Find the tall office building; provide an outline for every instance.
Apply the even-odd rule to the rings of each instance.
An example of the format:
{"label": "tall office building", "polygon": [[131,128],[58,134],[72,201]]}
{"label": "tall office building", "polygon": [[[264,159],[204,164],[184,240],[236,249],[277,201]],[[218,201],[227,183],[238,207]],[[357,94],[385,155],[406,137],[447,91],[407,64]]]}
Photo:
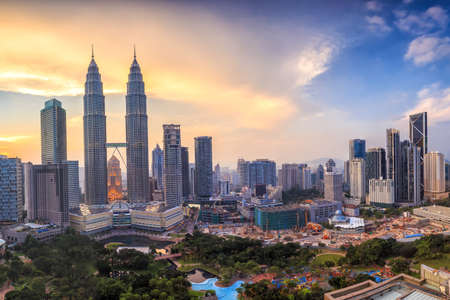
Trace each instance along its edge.
{"label": "tall office building", "polygon": [[113,154],[108,161],[107,167],[108,171],[108,201],[111,202],[123,199],[122,178],[120,162]]}
{"label": "tall office building", "polygon": [[387,129],[386,154],[386,167],[387,179],[392,179],[394,182],[395,197],[395,201],[397,202],[401,199],[402,183],[402,177],[401,166],[402,162],[401,160],[400,137],[400,132],[396,129],[391,128]]}
{"label": "tall office building", "polygon": [[158,143],[154,149],[153,148],[152,155],[152,175],[157,181],[157,188],[162,190],[163,186],[163,152],[159,146]]}
{"label": "tall office building", "polygon": [[333,159],[329,159],[326,163],[326,169],[325,167],[326,172],[331,172],[335,171],[336,165],[335,161]]}
{"label": "tall office building", "polygon": [[67,171],[68,189],[67,194],[68,192],[68,201],[69,209],[79,207],[80,202],[81,198],[81,194],[79,180],[79,165],[78,161],[67,161],[67,160],[62,162],[63,165],[64,163],[67,167]]}
{"label": "tall office building", "polygon": [[445,167],[444,154],[437,152],[430,152],[425,154],[424,159],[424,172],[425,176],[424,185],[424,191],[426,196],[432,200],[438,199],[438,195],[444,193],[446,189],[445,180]]}
{"label": "tall office building", "polygon": [[25,212],[27,221],[28,220],[32,220],[36,217],[31,214],[34,212],[34,206],[33,208],[35,196],[34,193],[33,170],[33,164],[30,162],[26,162],[28,163],[23,163],[23,182],[24,204],[24,208],[23,208],[26,213]]}
{"label": "tall office building", "polygon": [[445,177],[446,187],[446,191],[448,191],[450,186],[450,164],[446,159],[445,164]]}
{"label": "tall office building", "polygon": [[351,160],[355,158],[365,158],[366,146],[366,141],[362,139],[351,139],[349,142],[349,160]]}
{"label": "tall office building", "polygon": [[213,175],[213,193],[216,195],[220,193],[220,181],[222,180],[221,175],[221,169],[219,164],[216,164],[214,168]]}
{"label": "tall office building", "polygon": [[276,162],[266,159],[258,159],[249,163],[249,185],[252,189],[258,184],[262,184],[276,186],[277,182],[276,177]]}
{"label": "tall office building", "polygon": [[189,155],[188,148],[186,147],[181,147],[181,152],[182,172],[182,190],[183,200],[186,201],[189,199],[190,193],[190,182],[189,178],[190,174],[189,173]]}
{"label": "tall office building", "polygon": [[0,156],[0,222],[18,222],[22,221],[23,217],[24,188],[23,173],[23,167],[20,158],[9,158],[1,154]]}
{"label": "tall office building", "polygon": [[278,175],[279,184],[282,188],[283,191],[287,191],[293,189],[300,189],[301,187],[301,175],[302,177],[301,170],[298,164],[282,164],[282,168],[279,171],[279,177]]}
{"label": "tall office building", "polygon": [[85,171],[85,196],[87,204],[107,204],[107,162],[106,139],[106,127],[105,104],[103,92],[103,87],[100,74],[92,53],[92,58],[88,68],[88,72],[86,77],[84,101],[84,114],[83,118],[84,128],[84,149]]}
{"label": "tall office building", "polygon": [[240,187],[249,186],[249,166],[250,162],[240,158],[237,163],[237,170],[239,178],[239,185]]}
{"label": "tall office building", "polygon": [[42,164],[54,163],[58,163],[67,159],[67,148],[66,125],[66,112],[62,107],[61,102],[56,99],[52,99],[45,102],[45,107],[40,111],[41,127],[41,158]]}
{"label": "tall office building", "polygon": [[365,203],[366,191],[365,166],[365,160],[362,158],[355,158],[350,161],[350,192],[352,197],[359,200],[361,203]]}
{"label": "tall office building", "polygon": [[302,168],[302,189],[307,190],[312,188],[311,168],[306,166]]}
{"label": "tall office building", "polygon": [[369,194],[370,204],[374,206],[386,208],[389,207],[393,207],[395,203],[394,201],[395,193],[394,187],[394,183],[392,179],[377,179],[373,178],[369,180]]}
{"label": "tall office building", "polygon": [[190,191],[191,195],[195,195],[195,165],[194,163],[190,163],[189,166],[189,173]]}
{"label": "tall office building", "polygon": [[195,196],[197,201],[207,201],[212,196],[213,192],[212,150],[212,138],[207,136],[200,137],[195,137],[195,182],[196,186],[195,191],[196,192]]}
{"label": "tall office building", "polygon": [[168,124],[163,125],[164,150],[163,167],[163,182],[165,206],[169,209],[178,206],[182,204],[182,172],[181,149],[180,125]]}
{"label": "tall office building", "polygon": [[366,180],[375,179],[381,179],[379,178],[386,179],[386,153],[384,148],[379,147],[377,148],[371,148],[367,150],[366,157]]}
{"label": "tall office building", "polygon": [[396,198],[396,202],[399,203],[411,205],[416,205],[420,203],[423,199],[421,191],[420,151],[421,149],[411,144],[409,140],[405,140],[401,142],[401,166],[400,168],[401,172],[400,181],[401,179],[400,190],[400,194],[399,198]]}
{"label": "tall office building", "polygon": [[343,179],[342,174],[339,174],[335,172],[327,172],[324,176],[324,197],[326,200],[339,201],[343,202]]}
{"label": "tall office building", "polygon": [[421,199],[423,199],[424,193],[424,178],[425,180],[424,171],[424,156],[428,151],[428,141],[427,118],[427,112],[423,112],[415,114],[409,116],[409,136],[411,144],[417,147],[420,151],[420,179],[421,177],[420,185],[420,189]]}
{"label": "tall office building", "polygon": [[348,160],[347,159],[344,163],[344,180],[343,178],[344,184],[349,184],[350,182],[350,161]]}
{"label": "tall office building", "polygon": [[148,150],[148,124],[146,99],[144,82],[140,67],[136,59],[136,53],[134,53],[134,57],[128,77],[126,101],[126,131],[127,153],[127,182],[128,200],[131,202],[148,202],[150,197],[149,188],[149,173]]}
{"label": "tall office building", "polygon": [[50,223],[65,227],[69,225],[69,221],[68,174],[67,164],[55,164],[37,165],[33,166],[33,176],[35,192],[35,212],[36,218],[41,221]]}

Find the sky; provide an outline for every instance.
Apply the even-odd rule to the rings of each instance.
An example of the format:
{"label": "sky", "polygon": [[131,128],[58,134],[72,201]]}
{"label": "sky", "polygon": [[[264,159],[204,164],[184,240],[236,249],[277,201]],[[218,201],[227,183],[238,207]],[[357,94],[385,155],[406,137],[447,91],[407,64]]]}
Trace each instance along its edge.
{"label": "sky", "polygon": [[352,138],[366,139],[367,147],[386,146],[386,128],[399,128],[402,139],[408,139],[408,114],[427,110],[429,125],[429,150],[450,154],[450,60],[449,2],[445,1],[415,0],[391,1],[201,1],[15,1],[1,0],[0,9],[0,153],[19,157],[24,161],[40,162],[40,112],[46,100],[55,97],[61,101],[67,113],[68,158],[83,163],[83,103],[84,83],[93,44],[95,56],[103,81],[106,105],[108,142],[125,142],[125,96],[127,76],[133,57],[133,44],[144,76],[148,105],[150,150],[162,142],[162,125],[170,123],[181,124],[182,144],[190,148],[190,161],[194,160],[193,154],[194,136],[213,136],[213,162],[235,168],[238,157],[250,160],[261,158],[273,159],[279,164],[288,162],[299,163],[325,157],[344,159],[348,158],[348,140]]}

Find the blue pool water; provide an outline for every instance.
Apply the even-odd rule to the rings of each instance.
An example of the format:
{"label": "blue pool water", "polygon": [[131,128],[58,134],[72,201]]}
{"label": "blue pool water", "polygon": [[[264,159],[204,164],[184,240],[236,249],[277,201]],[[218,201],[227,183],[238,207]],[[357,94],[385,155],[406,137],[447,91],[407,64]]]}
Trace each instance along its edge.
{"label": "blue pool water", "polygon": [[237,300],[238,293],[237,293],[236,289],[240,287],[244,282],[242,281],[237,281],[232,285],[228,287],[218,287],[214,284],[219,280],[216,278],[210,278],[201,283],[192,283],[192,289],[197,291],[202,290],[215,290],[217,296],[219,300]]}

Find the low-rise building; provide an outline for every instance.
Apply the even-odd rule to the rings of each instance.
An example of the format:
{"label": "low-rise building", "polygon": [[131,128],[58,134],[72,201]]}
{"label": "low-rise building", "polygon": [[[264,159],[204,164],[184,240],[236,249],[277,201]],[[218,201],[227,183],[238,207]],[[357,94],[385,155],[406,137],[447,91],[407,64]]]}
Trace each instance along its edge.
{"label": "low-rise building", "polygon": [[329,223],[335,227],[337,229],[343,232],[344,233],[351,233],[364,232],[365,228],[364,218],[350,217],[344,216],[343,212],[341,210],[337,210],[332,218],[329,219]]}
{"label": "low-rise building", "polygon": [[389,207],[393,207],[395,202],[395,196],[394,181],[391,179],[369,179],[369,194],[370,204],[377,207],[381,207],[385,208]]}
{"label": "low-rise building", "polygon": [[255,207],[255,225],[264,230],[282,230],[289,229],[300,228],[305,226],[307,222],[307,216],[308,212],[306,208],[300,204],[294,204],[290,205],[286,205],[273,207]]}
{"label": "low-rise building", "polygon": [[440,292],[448,296],[450,296],[450,272],[442,269],[440,270],[432,268],[423,264],[421,266],[421,278],[425,280],[427,284],[428,284],[440,290]]}
{"label": "low-rise building", "polygon": [[63,227],[51,224],[44,224],[26,223],[24,224],[20,224],[7,227],[2,230],[3,237],[5,241],[9,244],[19,244],[23,243],[28,235],[40,241],[47,241],[52,239],[63,232]]}
{"label": "low-rise building", "polygon": [[425,300],[440,300],[445,299],[445,295],[440,292],[425,285],[425,280],[415,278],[404,274],[400,274],[382,282],[378,283],[369,280],[340,289],[329,292],[324,295],[324,300],[346,300],[355,299],[378,300],[398,299],[405,300],[414,300],[418,299]]}
{"label": "low-rise building", "polygon": [[430,220],[448,225],[450,224],[450,207],[447,207],[434,205],[432,206],[427,206],[413,209],[413,214],[417,216],[430,219]]}
{"label": "low-rise building", "polygon": [[320,223],[327,222],[329,218],[333,216],[335,211],[342,209],[342,204],[340,201],[320,200],[307,200],[303,206],[308,212],[308,218],[307,222]]}

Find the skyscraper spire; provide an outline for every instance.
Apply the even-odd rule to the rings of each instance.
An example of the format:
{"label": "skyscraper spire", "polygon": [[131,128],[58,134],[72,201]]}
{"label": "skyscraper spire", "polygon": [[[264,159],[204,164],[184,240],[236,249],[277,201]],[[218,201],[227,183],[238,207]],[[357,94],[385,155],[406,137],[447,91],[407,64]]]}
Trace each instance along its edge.
{"label": "skyscraper spire", "polygon": [[103,92],[103,87],[98,67],[94,60],[93,45],[92,47],[92,58],[88,68],[88,72],[86,76],[84,101],[84,114],[83,118],[84,126],[84,147],[85,169],[85,192],[87,204],[107,204],[107,178],[106,147],[106,127],[105,104]]}
{"label": "skyscraper spire", "polygon": [[91,44],[91,58],[94,59],[94,46],[95,45]]}
{"label": "skyscraper spire", "polygon": [[144,83],[140,67],[136,59],[136,51],[134,46],[134,57],[128,77],[126,101],[126,130],[127,152],[127,177],[128,199],[132,202],[144,202],[149,201],[149,181],[148,144],[148,121],[146,109],[146,99]]}
{"label": "skyscraper spire", "polygon": [[136,47],[134,44],[134,59],[136,59]]}

